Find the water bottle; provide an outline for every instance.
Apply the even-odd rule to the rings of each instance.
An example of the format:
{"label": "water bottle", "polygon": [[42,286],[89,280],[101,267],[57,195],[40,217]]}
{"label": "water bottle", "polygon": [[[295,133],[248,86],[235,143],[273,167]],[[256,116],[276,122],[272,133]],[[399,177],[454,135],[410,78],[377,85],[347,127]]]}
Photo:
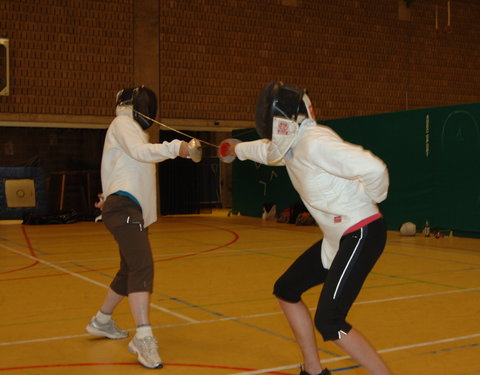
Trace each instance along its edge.
{"label": "water bottle", "polygon": [[430,235],[430,225],[428,220],[426,220],[425,227],[424,231],[425,237],[429,237]]}

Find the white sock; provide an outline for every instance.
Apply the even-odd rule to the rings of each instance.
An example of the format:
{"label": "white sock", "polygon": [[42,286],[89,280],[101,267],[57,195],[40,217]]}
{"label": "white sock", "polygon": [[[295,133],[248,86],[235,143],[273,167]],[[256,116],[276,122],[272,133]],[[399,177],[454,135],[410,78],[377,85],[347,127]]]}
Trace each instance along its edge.
{"label": "white sock", "polygon": [[104,313],[100,310],[99,310],[96,315],[95,317],[97,321],[101,324],[105,324],[109,322],[112,316],[112,314],[108,314]]}
{"label": "white sock", "polygon": [[136,337],[139,337],[137,338],[142,339],[149,336],[153,337],[153,332],[151,326],[152,325],[141,325],[143,326],[138,326],[136,329]]}

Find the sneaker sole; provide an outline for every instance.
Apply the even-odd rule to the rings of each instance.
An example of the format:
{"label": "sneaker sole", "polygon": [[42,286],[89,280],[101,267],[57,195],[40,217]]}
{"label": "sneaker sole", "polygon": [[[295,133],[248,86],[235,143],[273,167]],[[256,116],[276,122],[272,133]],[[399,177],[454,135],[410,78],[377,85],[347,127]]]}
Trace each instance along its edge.
{"label": "sneaker sole", "polygon": [[124,336],[114,336],[109,334],[90,326],[91,325],[87,325],[86,327],[86,331],[92,335],[104,337],[111,339],[120,339],[127,338],[128,336],[128,334]]}
{"label": "sneaker sole", "polygon": [[158,369],[163,368],[163,363],[161,362],[157,365],[151,365],[147,364],[143,357],[140,354],[136,347],[131,342],[128,344],[128,348],[131,353],[138,356],[137,357],[138,361],[145,367],[152,369]]}

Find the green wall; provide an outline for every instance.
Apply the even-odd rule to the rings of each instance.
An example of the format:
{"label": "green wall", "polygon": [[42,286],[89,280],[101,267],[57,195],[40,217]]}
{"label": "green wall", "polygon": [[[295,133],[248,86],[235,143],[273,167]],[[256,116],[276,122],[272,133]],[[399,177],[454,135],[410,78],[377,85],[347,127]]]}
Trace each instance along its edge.
{"label": "green wall", "polygon": [[[418,228],[422,228],[428,219],[432,228],[453,230],[456,235],[480,237],[480,103],[453,106],[429,108],[417,110],[350,118],[320,121],[321,123],[330,126],[346,141],[361,145],[383,159],[389,168],[390,186],[388,198],[379,205],[386,219],[389,229],[398,230],[403,222],[410,221],[416,223]],[[242,162],[236,160],[233,164],[233,211],[249,216],[261,216],[263,203],[275,203],[281,209],[288,207],[299,199],[289,180],[284,167],[268,167],[248,161]],[[233,136],[245,141],[258,138],[253,128],[251,132],[237,131]]]}
{"label": "green wall", "polygon": [[[277,214],[299,201],[300,199],[298,194],[292,186],[285,167],[271,167],[249,161],[244,161],[234,160],[232,171],[232,198],[233,202],[232,212],[248,216],[260,217],[262,213],[263,204],[275,204],[277,207]],[[233,132],[233,137],[245,141],[259,139],[255,129],[248,131],[244,130]]]}

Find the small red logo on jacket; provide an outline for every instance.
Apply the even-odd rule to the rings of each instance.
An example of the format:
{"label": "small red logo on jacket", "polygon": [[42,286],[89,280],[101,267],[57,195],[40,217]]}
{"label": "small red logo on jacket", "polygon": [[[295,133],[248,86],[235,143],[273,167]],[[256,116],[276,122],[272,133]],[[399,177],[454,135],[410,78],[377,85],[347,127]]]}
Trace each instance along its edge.
{"label": "small red logo on jacket", "polygon": [[334,223],[341,223],[342,221],[342,216],[335,216],[334,219]]}
{"label": "small red logo on jacket", "polygon": [[285,121],[281,121],[278,123],[277,134],[282,135],[289,135],[289,122]]}

